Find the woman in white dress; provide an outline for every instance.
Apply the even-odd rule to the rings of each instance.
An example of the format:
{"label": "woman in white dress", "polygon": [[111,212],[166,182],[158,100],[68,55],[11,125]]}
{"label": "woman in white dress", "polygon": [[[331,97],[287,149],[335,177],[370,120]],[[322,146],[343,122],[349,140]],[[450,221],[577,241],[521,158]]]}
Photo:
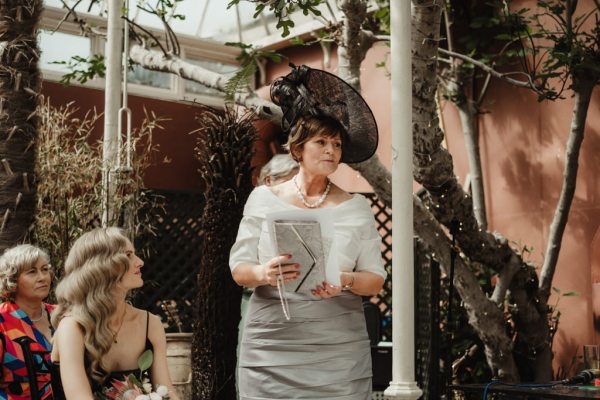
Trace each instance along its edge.
{"label": "woman in white dress", "polygon": [[[366,329],[361,296],[375,295],[381,290],[386,274],[381,261],[380,240],[370,206],[363,196],[349,194],[331,182],[328,177],[336,170],[340,162],[358,162],[370,157],[377,147],[376,132],[369,132],[367,140],[358,140],[358,133],[348,133],[348,119],[334,118],[342,114],[312,108],[297,110],[299,101],[294,101],[293,117],[286,116],[292,127],[288,141],[289,154],[299,163],[299,172],[292,180],[270,187],[260,185],[251,194],[246,204],[236,242],[231,250],[230,263],[233,278],[240,285],[255,289],[249,303],[240,351],[239,368],[239,395],[241,400],[270,399],[324,399],[371,400],[371,366],[370,345]],[[297,278],[299,265],[285,265],[290,255],[277,255],[270,244],[264,215],[275,211],[316,208],[329,210],[333,216],[337,256],[340,272],[340,287],[326,281],[314,288],[310,294],[288,293],[287,298],[291,320],[286,319],[281,307],[277,284],[278,277],[288,282]],[[272,95],[285,111],[288,93],[299,95],[293,90],[300,85],[305,97],[316,89],[339,84],[332,80],[337,78],[325,72],[302,67],[295,69]],[[363,100],[356,92],[347,92],[344,100],[346,111],[349,101]]]}

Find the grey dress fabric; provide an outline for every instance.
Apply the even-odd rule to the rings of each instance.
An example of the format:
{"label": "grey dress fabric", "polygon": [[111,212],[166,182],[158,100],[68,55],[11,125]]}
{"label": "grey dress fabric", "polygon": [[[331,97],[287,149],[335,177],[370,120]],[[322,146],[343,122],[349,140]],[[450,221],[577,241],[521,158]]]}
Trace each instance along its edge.
{"label": "grey dress fabric", "polygon": [[[366,329],[361,297],[347,292],[330,299],[319,299],[306,295],[288,292],[288,300],[291,320],[285,320],[276,286],[262,286],[255,289],[248,306],[239,356],[239,400],[299,399],[371,400],[372,375],[370,345]],[[332,208],[340,271],[370,271],[386,277],[380,254],[380,239],[374,226],[374,219],[365,198],[356,194],[352,199]],[[244,218],[240,225],[236,242],[231,251],[230,264],[232,269],[242,262],[263,263],[273,257],[274,253],[269,243],[264,217],[268,212],[295,208],[276,197],[268,188],[258,187],[251,195],[245,207]]]}

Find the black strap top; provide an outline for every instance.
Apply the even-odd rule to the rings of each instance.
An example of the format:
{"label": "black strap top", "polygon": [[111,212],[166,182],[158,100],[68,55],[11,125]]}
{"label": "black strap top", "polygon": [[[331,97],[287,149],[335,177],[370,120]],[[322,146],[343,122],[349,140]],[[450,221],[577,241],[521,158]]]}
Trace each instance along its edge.
{"label": "black strap top", "polygon": [[[113,380],[118,380],[123,381],[128,376],[133,373],[138,379],[143,372],[138,368],[130,370],[126,370],[112,371],[107,373],[101,369],[101,373],[105,373],[105,377],[102,383],[100,383],[94,380],[90,380],[91,388],[93,393],[103,392],[104,389],[110,387]],[[60,362],[52,362],[51,377],[54,400],[66,400],[60,375]],[[154,350],[153,345],[148,336],[149,324],[149,314],[147,311],[146,332],[145,345],[144,352],[148,350]],[[144,376],[150,377],[150,373],[148,370],[144,372]],[[84,361],[87,368],[89,362],[87,358]]]}

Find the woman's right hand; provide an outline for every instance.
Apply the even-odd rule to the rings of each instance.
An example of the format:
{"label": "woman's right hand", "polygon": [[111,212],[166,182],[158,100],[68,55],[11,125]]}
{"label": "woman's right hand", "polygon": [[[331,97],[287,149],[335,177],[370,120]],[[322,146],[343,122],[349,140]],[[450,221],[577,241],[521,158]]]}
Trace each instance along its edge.
{"label": "woman's right hand", "polygon": [[[282,277],[285,282],[291,281],[298,278],[300,274],[299,270],[300,266],[296,263],[290,264],[285,263],[291,259],[291,255],[281,255],[273,258],[264,264],[258,266],[261,270],[262,280],[264,283],[276,287],[278,278]],[[281,271],[279,267],[281,264]]]}

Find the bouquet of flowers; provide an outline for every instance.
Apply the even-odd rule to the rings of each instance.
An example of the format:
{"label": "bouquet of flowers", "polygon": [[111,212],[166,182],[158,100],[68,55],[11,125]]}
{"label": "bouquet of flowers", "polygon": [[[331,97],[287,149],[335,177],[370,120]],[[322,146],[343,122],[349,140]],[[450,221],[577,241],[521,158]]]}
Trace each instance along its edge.
{"label": "bouquet of flowers", "polygon": [[110,387],[104,389],[103,392],[95,396],[101,400],[169,400],[169,389],[163,385],[158,385],[154,392],[148,377],[144,372],[151,367],[153,360],[153,354],[151,350],[146,350],[138,360],[138,365],[141,372],[139,378],[132,374],[126,376],[124,381],[113,380]]}

